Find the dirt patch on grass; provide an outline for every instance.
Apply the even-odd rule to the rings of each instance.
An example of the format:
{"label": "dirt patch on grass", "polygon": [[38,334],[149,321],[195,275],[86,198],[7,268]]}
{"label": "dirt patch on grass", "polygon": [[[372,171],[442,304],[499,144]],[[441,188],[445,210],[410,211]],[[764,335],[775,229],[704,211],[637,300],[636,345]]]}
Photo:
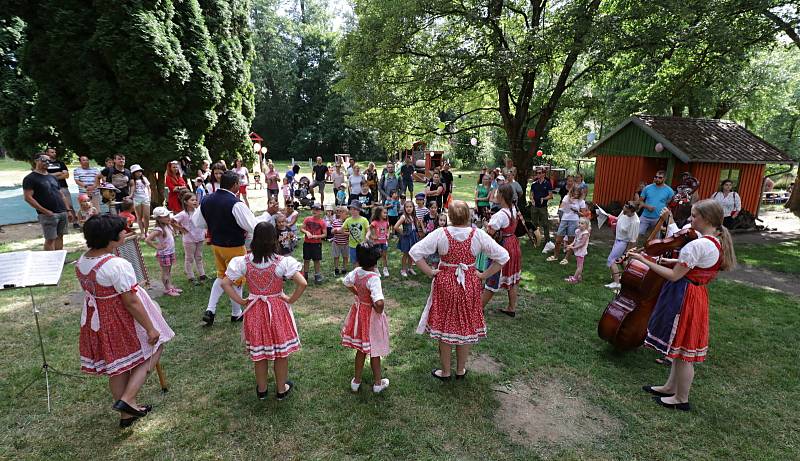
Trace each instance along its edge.
{"label": "dirt patch on grass", "polygon": [[544,454],[556,449],[576,446],[603,438],[619,427],[619,422],[607,414],[601,409],[584,400],[569,384],[561,379],[547,376],[532,380],[518,380],[506,386],[494,387],[500,405],[495,416],[495,423],[502,431],[506,432],[514,443],[534,448]]}
{"label": "dirt patch on grass", "polygon": [[498,375],[502,369],[502,364],[490,356],[482,354],[477,354],[470,358],[467,366],[472,371],[483,374],[492,375]]}
{"label": "dirt patch on grass", "polygon": [[755,287],[784,293],[796,296],[800,296],[800,275],[788,273],[782,273],[740,264],[735,270],[728,272],[720,272],[719,276],[721,278],[747,284]]}

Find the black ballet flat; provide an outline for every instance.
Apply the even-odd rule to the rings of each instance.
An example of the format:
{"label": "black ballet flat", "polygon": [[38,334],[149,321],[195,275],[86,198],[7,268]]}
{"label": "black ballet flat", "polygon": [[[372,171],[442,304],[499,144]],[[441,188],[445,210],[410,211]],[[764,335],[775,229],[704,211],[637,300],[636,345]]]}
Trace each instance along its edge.
{"label": "black ballet flat", "polygon": [[665,408],[683,411],[690,411],[691,407],[689,402],[672,404],[666,403],[659,397],[653,397],[653,400],[658,404]]}
{"label": "black ballet flat", "polygon": [[141,406],[141,412],[142,410],[145,414],[149,414],[149,412],[151,412],[153,408],[152,405],[147,404]]}
{"label": "black ballet flat", "polygon": [[465,379],[466,376],[468,372],[468,370],[465,370],[463,374],[456,374],[455,377],[456,380],[461,380]]}
{"label": "black ballet flat", "polygon": [[294,384],[291,380],[287,380],[285,384],[289,387],[288,388],[285,392],[280,393],[276,393],[276,400],[281,401],[288,397],[292,390],[293,390]]}
{"label": "black ballet flat", "polygon": [[139,418],[137,417],[132,417],[130,418],[126,418],[120,419],[119,426],[121,428],[125,428],[129,427],[135,423]]}
{"label": "black ballet flat", "polygon": [[143,417],[147,415],[147,412],[138,410],[138,409],[131,406],[127,403],[121,400],[117,400],[114,404],[112,408],[117,411],[126,413],[133,416],[138,417]]}
{"label": "black ballet flat", "polygon": [[450,381],[452,377],[450,376],[443,376],[437,375],[436,371],[440,371],[440,369],[434,369],[431,371],[431,375],[435,378],[441,381],[445,382]]}
{"label": "black ballet flat", "polygon": [[266,390],[262,392],[258,390],[258,386],[256,386],[256,388],[257,398],[260,400],[266,400],[268,397],[268,390]]}
{"label": "black ballet flat", "polygon": [[669,394],[660,392],[653,389],[653,386],[643,386],[642,389],[644,391],[660,398],[661,397],[670,397],[674,396],[674,393]]}
{"label": "black ballet flat", "polygon": [[512,318],[513,318],[516,316],[516,312],[502,309],[496,309],[496,312],[504,314]]}

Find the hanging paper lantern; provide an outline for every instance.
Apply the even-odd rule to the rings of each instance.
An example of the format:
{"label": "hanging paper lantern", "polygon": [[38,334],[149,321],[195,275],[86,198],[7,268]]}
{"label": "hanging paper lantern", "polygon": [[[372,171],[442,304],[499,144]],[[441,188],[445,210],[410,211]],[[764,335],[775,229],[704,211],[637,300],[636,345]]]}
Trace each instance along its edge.
{"label": "hanging paper lantern", "polygon": [[470,144],[473,146],[477,146],[478,141],[477,138],[473,137],[470,140]]}
{"label": "hanging paper lantern", "polygon": [[253,144],[253,150],[255,153],[259,152],[262,146],[261,145],[261,144],[256,142],[256,143]]}
{"label": "hanging paper lantern", "polygon": [[660,153],[661,152],[665,149],[664,148],[663,144],[659,142],[655,146],[655,151]]}
{"label": "hanging paper lantern", "polygon": [[430,157],[433,157],[435,153],[433,152],[435,151],[430,151],[429,154]]}
{"label": "hanging paper lantern", "polygon": [[538,157],[542,157],[544,155],[542,150],[538,150],[536,153],[536,154]]}
{"label": "hanging paper lantern", "polygon": [[594,143],[594,142],[596,139],[596,133],[592,131],[587,135],[587,139],[588,143]]}
{"label": "hanging paper lantern", "polygon": [[533,139],[536,135],[536,131],[533,129],[529,129],[527,132],[527,136],[529,139]]}
{"label": "hanging paper lantern", "polygon": [[268,149],[267,148],[262,146],[260,150],[262,154],[266,154],[268,151]]}

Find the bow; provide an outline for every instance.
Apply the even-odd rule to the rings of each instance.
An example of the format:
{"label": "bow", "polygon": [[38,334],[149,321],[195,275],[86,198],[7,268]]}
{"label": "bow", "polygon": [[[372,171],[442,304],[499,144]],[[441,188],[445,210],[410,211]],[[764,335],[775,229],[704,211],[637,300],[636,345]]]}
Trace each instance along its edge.
{"label": "bow", "polygon": [[97,332],[100,328],[100,324],[98,311],[96,297],[88,292],[85,292],[85,300],[82,311],[81,316],[81,327],[85,326],[86,324],[88,313],[88,307],[92,307],[93,310],[90,322],[90,327],[92,331]]}
{"label": "bow", "polygon": [[454,267],[456,268],[455,272],[458,283],[462,286],[462,289],[465,289],[465,281],[466,273],[472,266],[463,263],[453,264],[445,263],[440,261],[439,265],[443,265],[449,267]]}

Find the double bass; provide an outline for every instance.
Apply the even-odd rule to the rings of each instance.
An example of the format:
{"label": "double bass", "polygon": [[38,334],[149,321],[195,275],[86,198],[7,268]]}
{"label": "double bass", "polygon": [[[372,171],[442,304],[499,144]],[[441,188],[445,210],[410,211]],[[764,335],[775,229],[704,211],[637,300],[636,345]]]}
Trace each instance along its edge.
{"label": "double bass", "polygon": [[[649,320],[663,286],[665,279],[658,275],[642,262],[625,257],[624,261],[625,269],[621,278],[621,290],[607,306],[598,324],[598,336],[611,343],[617,350],[624,351],[634,349],[642,345],[646,337]],[[696,232],[692,229],[685,229],[666,239],[652,239],[653,235],[660,229],[666,216],[661,216],[642,253],[651,259],[668,255],[697,238]]]}

